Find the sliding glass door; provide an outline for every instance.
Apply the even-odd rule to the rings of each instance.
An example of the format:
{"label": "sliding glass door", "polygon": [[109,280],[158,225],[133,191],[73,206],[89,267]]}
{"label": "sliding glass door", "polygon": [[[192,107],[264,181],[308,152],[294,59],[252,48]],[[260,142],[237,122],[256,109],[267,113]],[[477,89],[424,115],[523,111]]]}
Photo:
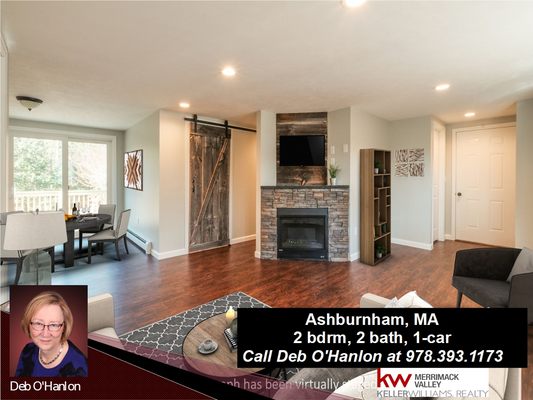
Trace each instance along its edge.
{"label": "sliding glass door", "polygon": [[13,175],[14,209],[28,211],[37,209],[42,210],[55,210],[63,207],[62,176],[62,152],[63,144],[62,140],[44,139],[29,137],[14,137],[13,144]]}
{"label": "sliding glass door", "polygon": [[101,143],[91,143],[79,141],[68,141],[68,203],[70,208],[75,204],[80,212],[84,213],[88,212],[97,213],[99,204],[107,204],[108,169],[107,165],[108,153],[108,148],[107,144]]}
{"label": "sliding glass door", "polygon": [[62,209],[66,212],[71,212],[74,202],[81,212],[97,212],[99,204],[104,204],[108,202],[110,191],[110,174],[111,169],[110,142],[70,138],[42,138],[35,135],[30,136],[14,135],[13,140],[13,155],[12,159],[13,185],[13,210],[32,211],[36,209],[45,211]]}

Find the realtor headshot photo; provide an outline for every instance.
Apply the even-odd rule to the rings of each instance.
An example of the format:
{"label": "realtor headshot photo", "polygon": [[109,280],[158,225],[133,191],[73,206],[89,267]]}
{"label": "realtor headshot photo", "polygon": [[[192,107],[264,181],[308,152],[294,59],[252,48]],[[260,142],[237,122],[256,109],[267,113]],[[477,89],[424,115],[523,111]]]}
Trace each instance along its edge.
{"label": "realtor headshot photo", "polygon": [[10,344],[10,376],[19,377],[88,377],[87,344],[87,286],[11,286]]}

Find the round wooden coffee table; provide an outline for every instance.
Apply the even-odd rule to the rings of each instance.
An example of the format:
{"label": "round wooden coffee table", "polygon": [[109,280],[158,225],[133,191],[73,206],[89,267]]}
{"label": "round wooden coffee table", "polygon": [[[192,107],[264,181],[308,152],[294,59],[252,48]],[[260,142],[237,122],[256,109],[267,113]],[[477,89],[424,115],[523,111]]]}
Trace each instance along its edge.
{"label": "round wooden coffee table", "polygon": [[[188,364],[195,370],[204,374],[212,376],[226,377],[247,375],[264,370],[261,368],[245,368],[237,369],[237,351],[231,352],[224,336],[224,330],[227,328],[225,314],[223,313],[211,317],[201,322],[192,329],[187,335],[183,344],[183,354]],[[205,355],[198,352],[198,347],[205,339],[211,339],[218,343],[218,349],[213,353]]]}

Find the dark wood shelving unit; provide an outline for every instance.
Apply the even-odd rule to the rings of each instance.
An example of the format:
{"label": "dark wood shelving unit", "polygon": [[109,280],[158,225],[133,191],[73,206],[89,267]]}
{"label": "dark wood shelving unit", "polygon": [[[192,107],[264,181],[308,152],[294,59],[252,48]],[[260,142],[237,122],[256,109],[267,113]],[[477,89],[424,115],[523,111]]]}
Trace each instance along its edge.
{"label": "dark wood shelving unit", "polygon": [[[360,261],[369,265],[375,265],[389,257],[391,252],[391,151],[372,149],[361,149],[360,154]],[[378,258],[378,249],[382,249],[382,255]],[[374,168],[378,168],[377,173]]]}

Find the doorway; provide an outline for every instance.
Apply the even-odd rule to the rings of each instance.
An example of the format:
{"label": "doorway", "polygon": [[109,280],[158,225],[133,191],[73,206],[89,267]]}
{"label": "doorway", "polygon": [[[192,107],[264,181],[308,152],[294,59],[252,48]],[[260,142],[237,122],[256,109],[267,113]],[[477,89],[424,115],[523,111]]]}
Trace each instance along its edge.
{"label": "doorway", "polygon": [[513,247],[515,242],[515,211],[516,159],[516,136],[514,124],[500,124],[487,126],[455,129],[452,136],[454,151],[452,193],[452,220],[455,239],[498,246],[504,246]]}

